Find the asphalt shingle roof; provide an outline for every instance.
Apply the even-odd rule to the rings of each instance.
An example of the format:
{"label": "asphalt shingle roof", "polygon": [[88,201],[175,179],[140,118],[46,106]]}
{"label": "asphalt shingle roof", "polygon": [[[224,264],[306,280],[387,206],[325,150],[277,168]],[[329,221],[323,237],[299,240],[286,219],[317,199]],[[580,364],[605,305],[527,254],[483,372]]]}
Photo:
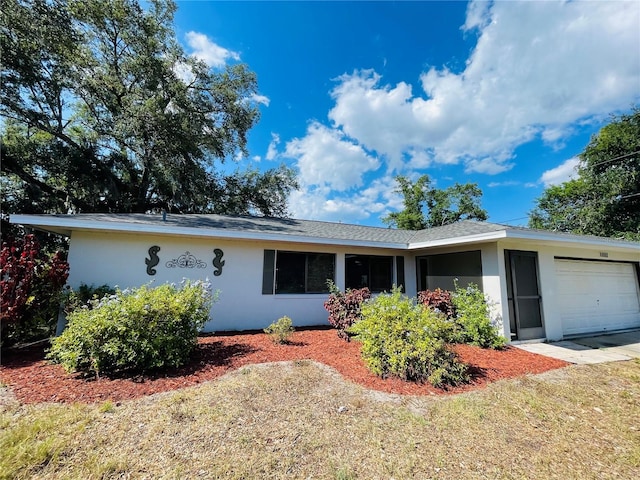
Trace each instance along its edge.
{"label": "asphalt shingle roof", "polygon": [[[276,235],[285,237],[352,242],[363,242],[370,245],[382,244],[408,247],[412,244],[418,244],[450,239],[454,239],[503,231],[512,234],[523,234],[531,238],[584,242],[589,240],[633,246],[638,246],[638,242],[624,241],[616,239],[538,230],[477,221],[467,220],[448,225],[417,231],[308,220],[242,216],[232,216],[209,214],[168,214],[165,221],[161,214],[98,214],[54,215],[28,215],[30,225],[61,233],[68,232],[76,228],[93,228],[118,230],[118,226],[128,226],[130,230],[137,225],[155,227],[154,231],[162,227],[185,229],[193,229],[196,236],[198,230],[237,232],[241,238],[243,233],[256,237],[262,235]],[[68,228],[59,228],[65,224]]]}
{"label": "asphalt shingle roof", "polygon": [[292,219],[240,216],[186,214],[182,215],[168,214],[164,222],[161,214],[79,214],[75,215],[43,215],[38,217],[60,218],[67,220],[81,220],[85,222],[97,222],[141,225],[166,226],[170,227],[217,230],[221,229],[242,232],[270,234],[344,240],[356,240],[385,243],[408,243],[415,232],[407,230],[403,230],[328,222]]}
{"label": "asphalt shingle roof", "polygon": [[419,243],[445,239],[463,237],[506,230],[508,227],[502,225],[485,222],[480,222],[468,220],[464,220],[453,224],[416,231],[411,239],[411,243]]}

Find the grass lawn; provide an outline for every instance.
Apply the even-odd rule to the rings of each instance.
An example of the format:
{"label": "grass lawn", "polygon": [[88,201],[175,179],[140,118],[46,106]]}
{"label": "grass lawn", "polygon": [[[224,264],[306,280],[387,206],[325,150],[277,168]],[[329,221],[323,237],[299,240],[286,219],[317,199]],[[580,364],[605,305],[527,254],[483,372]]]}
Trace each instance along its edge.
{"label": "grass lawn", "polygon": [[115,404],[81,405],[46,404],[20,405],[0,396],[0,478],[246,478],[401,479],[552,478],[565,479],[640,478],[640,360],[588,366],[572,366],[538,375],[496,382],[483,389],[454,396],[399,396],[370,391],[346,381],[328,367],[305,360],[244,367],[203,385]]}

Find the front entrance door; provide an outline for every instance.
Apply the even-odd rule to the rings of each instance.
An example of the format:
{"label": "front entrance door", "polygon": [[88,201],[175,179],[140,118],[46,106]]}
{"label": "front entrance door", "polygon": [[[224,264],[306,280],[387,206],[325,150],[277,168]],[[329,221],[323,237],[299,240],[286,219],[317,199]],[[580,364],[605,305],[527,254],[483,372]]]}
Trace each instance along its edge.
{"label": "front entrance door", "polygon": [[506,250],[505,257],[507,277],[508,299],[512,339],[524,340],[545,337],[541,311],[541,298],[539,290],[537,256],[537,252]]}

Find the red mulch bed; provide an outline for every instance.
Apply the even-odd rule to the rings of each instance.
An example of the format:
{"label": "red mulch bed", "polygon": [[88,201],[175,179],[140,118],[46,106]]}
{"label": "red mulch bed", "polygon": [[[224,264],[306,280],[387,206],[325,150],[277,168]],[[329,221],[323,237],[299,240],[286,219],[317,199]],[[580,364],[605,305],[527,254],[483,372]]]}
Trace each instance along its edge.
{"label": "red mulch bed", "polygon": [[566,362],[534,354],[512,347],[499,351],[482,349],[466,345],[458,345],[454,347],[461,360],[471,365],[472,380],[470,384],[445,390],[435,388],[428,384],[418,384],[391,378],[381,379],[368,371],[360,357],[360,346],[358,342],[346,342],[338,338],[335,329],[308,329],[296,331],[289,345],[275,345],[265,333],[227,334],[201,337],[192,361],[184,367],[160,374],[143,375],[132,378],[114,378],[86,379],[65,373],[61,366],[49,364],[44,358],[44,346],[3,354],[0,369],[0,380],[9,385],[19,401],[25,403],[58,402],[75,402],[90,403],[110,400],[115,402],[182,388],[212,380],[244,365],[280,361],[311,359],[333,367],[346,378],[367,388],[390,393],[413,395],[453,394],[476,389],[496,380],[515,377],[530,373],[539,373],[566,366]]}

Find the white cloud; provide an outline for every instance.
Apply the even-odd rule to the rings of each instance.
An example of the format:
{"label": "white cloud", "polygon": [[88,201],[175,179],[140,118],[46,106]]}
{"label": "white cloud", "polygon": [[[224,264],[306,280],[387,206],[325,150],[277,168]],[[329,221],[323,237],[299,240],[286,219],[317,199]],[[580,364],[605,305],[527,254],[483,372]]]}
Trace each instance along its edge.
{"label": "white cloud", "polygon": [[269,98],[263,95],[258,94],[254,94],[251,96],[251,100],[256,103],[263,104],[266,106],[269,106],[270,102]]}
{"label": "white cloud", "polygon": [[188,31],[186,35],[187,45],[193,50],[192,55],[203,62],[210,67],[223,67],[228,59],[239,60],[240,58],[239,54],[220,46],[213,42],[204,34],[192,31]]}
{"label": "white cloud", "polygon": [[256,162],[260,162],[261,160],[261,156],[257,155],[256,155],[252,157],[252,160]]}
{"label": "white cloud", "polygon": [[638,34],[640,27],[640,3],[628,1],[588,2],[482,2],[470,3],[463,31],[477,31],[478,39],[464,71],[458,74],[445,69],[431,68],[421,76],[423,93],[415,96],[409,83],[401,82],[394,86],[382,84],[380,75],[370,69],[343,75],[331,93],[336,105],[328,113],[331,121],[359,144],[387,158],[391,169],[399,168],[403,155],[421,150],[429,152],[429,158],[440,163],[464,163],[466,171],[495,174],[511,169],[514,149],[538,137],[549,144],[561,144],[571,131],[569,126],[573,123],[626,108],[639,99],[640,57]]}
{"label": "white cloud", "polygon": [[491,182],[486,185],[490,188],[502,187],[517,186],[521,185],[521,182],[517,181],[504,181],[500,182]]}
{"label": "white cloud", "polygon": [[541,176],[540,180],[544,185],[546,187],[559,184],[578,177],[576,169],[580,161],[578,157],[574,157],[567,160],[557,167],[546,171]]}
{"label": "white cloud", "polygon": [[472,172],[494,175],[508,170],[512,168],[513,164],[507,162],[500,157],[493,158],[491,157],[485,157],[483,158],[467,158],[465,165],[465,172],[468,173],[474,173]]}
{"label": "white cloud", "polygon": [[469,31],[475,29],[481,29],[487,26],[490,21],[490,16],[489,11],[492,3],[488,1],[471,1],[467,6],[466,19],[466,23],[460,28],[464,31]]}
{"label": "white cloud", "polygon": [[289,201],[289,207],[294,218],[311,218],[319,220],[341,221],[347,223],[354,223],[372,218],[379,219],[392,211],[396,211],[402,208],[402,197],[394,191],[396,186],[393,177],[385,176],[375,180],[365,189],[355,192],[332,192],[329,187],[304,186],[299,190],[292,192]]}
{"label": "white cloud", "polygon": [[380,164],[378,160],[368,154],[362,147],[351,142],[339,131],[314,122],[309,126],[305,137],[301,139],[294,139],[287,143],[285,153],[287,157],[297,159],[297,165],[300,173],[299,179],[303,185],[318,185],[327,186],[334,190],[342,191],[361,186],[363,182],[361,177],[367,172],[377,170]]}
{"label": "white cloud", "polygon": [[415,145],[421,148],[420,139],[423,134],[422,130],[413,113],[411,86],[403,82],[392,88],[388,86],[378,87],[381,77],[372,70],[356,71],[351,75],[344,75],[339,78],[340,82],[331,93],[336,102],[335,106],[328,114],[336,127],[342,127],[345,133],[370,149],[386,156],[393,167],[401,166],[402,153]]}
{"label": "white cloud", "polygon": [[277,156],[278,155],[277,148],[277,147],[280,142],[280,138],[278,134],[272,133],[272,139],[268,146],[267,154],[266,154],[265,158],[270,161],[274,160]]}
{"label": "white cloud", "polygon": [[433,158],[432,154],[424,150],[410,150],[408,153],[409,157],[408,166],[412,169],[423,169],[431,166],[433,162]]}

